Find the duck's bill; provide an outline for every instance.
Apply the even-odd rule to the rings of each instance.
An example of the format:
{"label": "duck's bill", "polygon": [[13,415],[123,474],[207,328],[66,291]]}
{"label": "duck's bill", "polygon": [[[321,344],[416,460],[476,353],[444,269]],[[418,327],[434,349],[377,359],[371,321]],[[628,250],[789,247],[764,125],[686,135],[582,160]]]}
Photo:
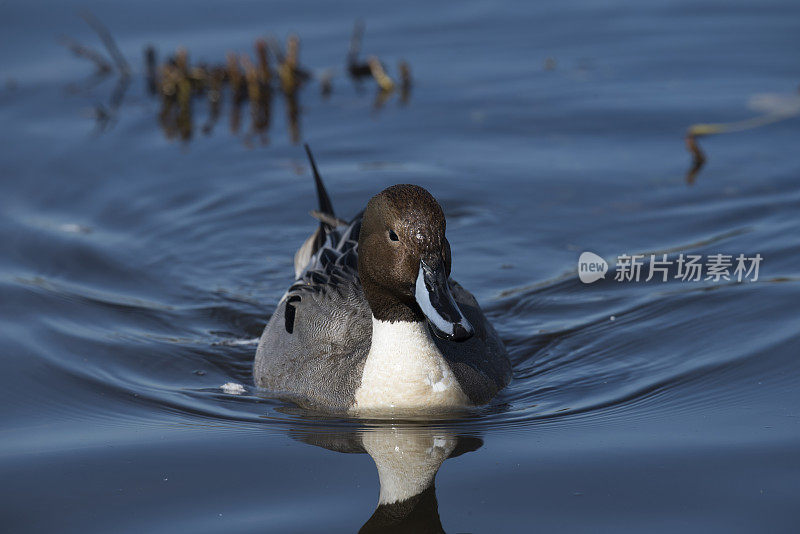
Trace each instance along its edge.
{"label": "duck's bill", "polygon": [[469,339],[475,333],[472,326],[463,314],[454,300],[449,288],[446,274],[443,263],[436,268],[431,268],[423,261],[421,261],[415,289],[415,298],[423,313],[437,336],[454,341],[463,341]]}

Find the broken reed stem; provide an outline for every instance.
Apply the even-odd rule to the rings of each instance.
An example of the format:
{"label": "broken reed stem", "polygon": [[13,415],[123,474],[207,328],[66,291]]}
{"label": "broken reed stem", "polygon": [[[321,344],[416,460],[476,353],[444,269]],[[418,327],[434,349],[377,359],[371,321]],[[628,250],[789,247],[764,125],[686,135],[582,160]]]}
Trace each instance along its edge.
{"label": "broken reed stem", "polygon": [[354,24],[353,31],[351,36],[350,47],[348,53],[348,65],[356,64],[360,53],[364,30],[364,22],[359,18]]}
{"label": "broken reed stem", "polygon": [[288,95],[292,94],[296,91],[300,84],[300,80],[298,67],[299,61],[299,38],[295,35],[290,35],[287,41],[287,47],[285,59],[279,68],[279,75],[283,92]]}
{"label": "broken reed stem", "polygon": [[412,78],[409,64],[404,60],[400,60],[398,67],[400,74],[401,86],[400,95],[401,103],[406,104],[408,101],[411,93],[412,83]]}
{"label": "broken reed stem", "polygon": [[266,41],[262,39],[258,39],[255,44],[256,54],[258,61],[258,68],[259,80],[263,85],[268,86],[271,82],[272,75],[269,63],[268,47]]}
{"label": "broken reed stem", "polygon": [[158,78],[157,57],[155,48],[151,45],[146,48],[145,53],[146,77],[148,90],[151,95],[156,95],[158,88]]}
{"label": "broken reed stem", "polygon": [[185,76],[188,72],[188,52],[183,48],[179,48],[176,53],[175,58],[175,65],[178,70],[181,74]]}
{"label": "broken reed stem", "polygon": [[247,55],[241,55],[241,62],[243,68],[244,68],[247,85],[247,90],[248,98],[253,106],[254,106],[261,101],[261,86],[258,71]]}
{"label": "broken reed stem", "polygon": [[348,72],[352,78],[357,80],[363,77],[370,76],[371,72],[370,66],[366,63],[360,63],[358,59],[361,51],[361,46],[364,30],[364,25],[363,21],[359,19],[354,24],[353,31],[351,36],[350,47],[347,56],[347,66]]}
{"label": "broken reed stem", "polygon": [[282,64],[285,60],[284,54],[280,42],[273,36],[269,36],[267,41],[268,47],[272,52],[278,64]]}
{"label": "broken reed stem", "polygon": [[401,84],[404,89],[410,89],[412,82],[410,68],[409,64],[404,60],[400,60],[398,67],[400,74]]}
{"label": "broken reed stem", "polygon": [[395,85],[393,81],[386,73],[379,59],[375,56],[370,56],[368,62],[373,78],[375,79],[382,91],[389,92],[393,90]]}
{"label": "broken reed stem", "polygon": [[234,103],[239,104],[244,98],[246,94],[246,90],[244,86],[244,79],[239,67],[239,62],[236,54],[232,52],[229,52],[226,57],[227,61],[227,68],[226,68],[228,79],[230,83]]}
{"label": "broken reed stem", "polygon": [[94,63],[99,73],[105,74],[110,72],[113,67],[100,53],[88,47],[81,44],[75,40],[67,36],[62,36],[58,39],[60,44],[72,52],[75,56],[87,59]]}
{"label": "broken reed stem", "polygon": [[178,120],[179,129],[184,138],[189,138],[191,130],[191,110],[192,84],[189,75],[189,67],[188,54],[186,50],[182,48],[176,53],[175,63],[179,76],[177,84]]}
{"label": "broken reed stem", "polygon": [[[192,99],[197,95],[203,95],[208,101],[209,115],[206,123],[200,129],[209,134],[218,120],[225,85],[229,85],[232,94],[231,131],[236,134],[239,129],[241,104],[247,100],[251,108],[253,131],[261,134],[262,142],[266,142],[265,133],[269,125],[271,102],[275,85],[285,94],[290,133],[294,142],[300,141],[300,108],[297,91],[312,75],[300,65],[300,39],[296,34],[287,37],[285,52],[276,38],[257,39],[254,44],[255,57],[228,52],[224,65],[191,64],[187,50],[181,48],[159,65],[156,49],[150,44],[144,50],[146,86],[149,93],[160,97],[162,103],[159,120],[168,138],[180,136],[188,140],[192,135]],[[113,71],[118,71],[120,84],[114,90],[109,110],[98,108],[98,116],[111,120],[113,111],[119,107],[132,71],[107,28],[89,12],[80,15],[99,37],[107,53],[87,47],[68,37],[60,37],[60,43],[78,56],[89,59],[98,67],[97,79]],[[347,67],[352,77],[372,76],[380,89],[376,97],[375,108],[379,107],[391,97],[397,85],[376,56],[371,56],[367,62],[358,62],[365,27],[362,21],[356,21],[351,39]],[[412,84],[408,62],[399,61],[398,68],[402,102],[405,103]],[[326,99],[332,92],[333,69],[325,69],[318,78],[322,95]]]}
{"label": "broken reed stem", "polygon": [[87,11],[85,11],[80,15],[84,20],[95,32],[100,38],[116,65],[121,76],[128,78],[132,72],[129,65],[117,46],[109,31],[100,21]]}
{"label": "broken reed stem", "polygon": [[222,98],[222,86],[225,75],[225,70],[219,67],[212,69],[210,74],[208,87],[207,98],[209,105],[209,116],[202,128],[203,133],[207,135],[211,133],[215,125],[219,118]]}

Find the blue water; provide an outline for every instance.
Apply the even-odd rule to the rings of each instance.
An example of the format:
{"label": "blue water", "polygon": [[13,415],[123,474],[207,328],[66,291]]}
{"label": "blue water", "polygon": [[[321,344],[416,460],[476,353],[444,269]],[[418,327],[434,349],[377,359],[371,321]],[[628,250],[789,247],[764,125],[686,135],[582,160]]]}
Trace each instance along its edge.
{"label": "blue water", "polygon": [[[372,528],[381,486],[376,470],[394,450],[406,453],[393,474],[426,491],[402,530],[462,532],[795,532],[800,488],[800,268],[800,165],[797,115],[759,128],[700,139],[708,161],[692,179],[683,137],[690,124],[734,122],[759,115],[754,98],[793,102],[800,83],[800,6],[795,2],[461,2],[456,4],[343,2],[3,2],[0,11],[0,515],[7,532],[350,532]],[[299,134],[313,148],[339,216],[352,216],[380,189],[394,183],[419,183],[436,195],[446,212],[455,278],[476,295],[511,352],[515,378],[492,404],[458,420],[366,422],[306,413],[253,387],[250,375],[256,340],[291,278],[292,253],[315,226],[313,185],[301,146],[292,141],[285,101],[276,98],[266,137],[251,135],[246,104],[238,132],[231,133],[229,100],[210,136],[201,132],[208,106],[198,97],[191,140],[167,139],[158,122],[160,102],[146,92],[142,50],[152,43],[163,57],[183,45],[193,61],[223,62],[227,51],[251,53],[254,39],[271,34],[282,40],[293,31],[302,37],[301,60],[315,75],[333,68],[333,92],[326,100],[314,80],[300,91]],[[621,254],[759,254],[764,258],[757,282],[598,282],[588,286],[577,280],[577,257],[586,249],[612,260]],[[107,110],[116,81],[113,75],[88,88],[94,67],[57,44],[62,33],[103,50],[77,9],[88,9],[108,26],[134,72],[111,123],[101,130],[93,116],[99,103]],[[399,59],[408,60],[415,83],[407,103],[396,94],[378,107],[372,82],[355,86],[343,70],[353,22],[365,20],[364,52],[377,54],[395,76]],[[229,381],[246,387],[240,396],[219,389]],[[436,450],[447,457],[436,474]]]}

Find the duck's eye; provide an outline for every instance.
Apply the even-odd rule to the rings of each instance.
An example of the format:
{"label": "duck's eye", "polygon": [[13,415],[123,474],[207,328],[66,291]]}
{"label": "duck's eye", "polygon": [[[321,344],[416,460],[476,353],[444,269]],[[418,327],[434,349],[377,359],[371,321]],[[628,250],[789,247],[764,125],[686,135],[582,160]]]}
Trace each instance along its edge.
{"label": "duck's eye", "polygon": [[390,240],[394,241],[398,241],[399,239],[397,235],[394,231],[390,229],[388,232],[388,233]]}

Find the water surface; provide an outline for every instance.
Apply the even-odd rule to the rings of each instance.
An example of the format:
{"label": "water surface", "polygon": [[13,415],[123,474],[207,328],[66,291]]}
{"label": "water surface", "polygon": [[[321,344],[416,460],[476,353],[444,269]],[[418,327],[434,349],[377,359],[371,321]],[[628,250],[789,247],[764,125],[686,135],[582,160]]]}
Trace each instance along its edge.
{"label": "water surface", "polygon": [[[378,507],[380,492],[420,492],[408,528],[449,531],[794,532],[798,521],[800,410],[798,219],[800,196],[797,118],[701,141],[709,161],[691,182],[683,135],[691,123],[736,121],[759,115],[748,105],[761,94],[795,96],[800,79],[800,7],[794,2],[462,2],[457,5],[345,3],[145,2],[7,2],[0,5],[0,119],[0,317],[0,471],[3,525],[11,532],[289,532],[383,530],[393,511]],[[141,53],[150,42],[163,54],[184,45],[193,59],[220,63],[228,50],[249,51],[256,36],[302,36],[302,61],[316,73],[334,68],[333,93],[326,101],[314,82],[300,93],[300,137],[312,144],[339,216],[355,215],[370,196],[389,184],[409,182],[426,186],[445,207],[456,279],[475,293],[511,351],[515,380],[494,402],[463,419],[382,423],[311,415],[253,389],[250,373],[257,338],[290,280],[293,251],[313,228],[314,190],[302,149],[291,140],[285,104],[277,100],[266,142],[247,136],[247,110],[239,134],[230,133],[228,108],[210,136],[199,131],[206,107],[198,100],[195,132],[189,142],[166,139],[158,124],[159,103],[146,93]],[[758,282],[580,283],[576,273],[577,256],[586,249],[608,258],[634,253],[763,255]],[[97,46],[97,38],[75,13],[85,7],[108,25],[135,73],[112,125],[99,132],[91,111],[112,97],[114,77],[86,90],[93,67],[57,45],[60,33]],[[360,16],[367,24],[364,51],[380,55],[393,73],[400,58],[410,62],[415,85],[407,103],[393,97],[376,110],[373,85],[354,86],[342,73],[352,24]],[[228,381],[245,385],[239,396],[219,388]]]}

